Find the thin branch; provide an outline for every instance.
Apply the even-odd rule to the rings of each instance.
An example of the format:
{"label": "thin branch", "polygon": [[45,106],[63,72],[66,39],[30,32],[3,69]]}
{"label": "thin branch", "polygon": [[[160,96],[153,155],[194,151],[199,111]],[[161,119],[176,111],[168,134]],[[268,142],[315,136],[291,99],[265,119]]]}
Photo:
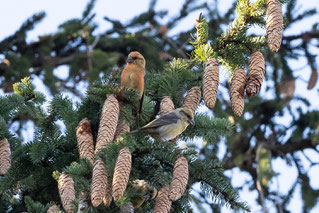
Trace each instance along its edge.
{"label": "thin branch", "polygon": [[309,40],[307,39],[319,38],[319,32],[305,32],[307,33],[303,33],[298,35],[287,36],[283,36],[282,40],[290,41],[298,39],[303,39],[307,40],[305,39]]}

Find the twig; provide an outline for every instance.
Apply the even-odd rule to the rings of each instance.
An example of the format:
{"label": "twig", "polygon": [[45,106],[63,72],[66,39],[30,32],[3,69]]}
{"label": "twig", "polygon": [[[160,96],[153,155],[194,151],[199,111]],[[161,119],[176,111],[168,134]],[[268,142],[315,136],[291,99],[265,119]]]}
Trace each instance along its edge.
{"label": "twig", "polygon": [[265,206],[265,201],[262,187],[261,186],[260,180],[257,178],[256,184],[257,188],[258,192],[259,190],[260,199],[262,207],[264,213],[268,213],[268,211],[266,207]]}

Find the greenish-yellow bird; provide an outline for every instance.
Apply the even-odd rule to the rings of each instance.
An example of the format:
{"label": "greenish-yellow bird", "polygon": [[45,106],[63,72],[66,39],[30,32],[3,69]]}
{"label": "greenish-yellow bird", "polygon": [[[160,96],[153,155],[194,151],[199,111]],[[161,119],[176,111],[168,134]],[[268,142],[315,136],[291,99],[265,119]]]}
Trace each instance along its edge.
{"label": "greenish-yellow bird", "polygon": [[153,138],[158,139],[165,141],[171,140],[175,138],[185,130],[188,126],[190,124],[194,125],[194,115],[192,111],[190,109],[186,108],[178,108],[173,111],[169,113],[160,116],[141,128],[137,130],[131,131],[131,133],[140,132],[146,133],[152,136]]}
{"label": "greenish-yellow bird", "polygon": [[133,181],[132,185],[138,194],[138,196],[133,199],[132,202],[135,209],[140,207],[143,203],[149,200],[151,200],[155,198],[157,194],[157,189],[149,184],[147,181],[137,179]]}

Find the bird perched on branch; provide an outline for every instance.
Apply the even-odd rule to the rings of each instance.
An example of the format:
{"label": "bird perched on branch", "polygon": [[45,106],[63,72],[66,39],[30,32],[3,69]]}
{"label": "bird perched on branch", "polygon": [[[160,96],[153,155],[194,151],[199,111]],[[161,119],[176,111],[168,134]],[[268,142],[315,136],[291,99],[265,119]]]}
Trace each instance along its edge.
{"label": "bird perched on branch", "polygon": [[145,133],[150,134],[153,138],[158,139],[165,141],[171,140],[173,139],[184,131],[188,126],[190,124],[194,125],[194,115],[192,111],[190,109],[186,108],[178,108],[173,111],[169,113],[160,116],[141,128],[137,130],[131,131],[130,133],[142,132]]}
{"label": "bird perched on branch", "polygon": [[126,61],[127,63],[121,75],[121,89],[124,87],[128,88],[132,88],[137,90],[139,91],[140,103],[138,107],[139,108],[138,112],[140,113],[142,108],[142,105],[144,97],[144,84],[145,68],[146,62],[143,56],[143,55],[136,51],[132,52],[130,52]]}
{"label": "bird perched on branch", "polygon": [[151,200],[155,198],[157,194],[157,189],[149,184],[147,181],[137,179],[133,181],[132,186],[136,191],[137,192],[137,196],[135,196],[132,200],[133,205],[135,209],[140,207],[143,203],[149,200]]}

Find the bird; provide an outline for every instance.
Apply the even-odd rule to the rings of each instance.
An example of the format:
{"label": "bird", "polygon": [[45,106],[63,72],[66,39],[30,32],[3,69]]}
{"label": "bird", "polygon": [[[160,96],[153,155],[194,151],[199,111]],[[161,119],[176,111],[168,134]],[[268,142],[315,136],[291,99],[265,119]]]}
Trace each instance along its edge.
{"label": "bird", "polygon": [[184,107],[185,108],[178,108],[171,112],[160,116],[152,121],[141,128],[130,132],[131,133],[135,133],[139,132],[146,133],[150,135],[155,139],[158,139],[164,141],[168,141],[173,139],[180,134],[187,128],[189,124],[193,125],[195,124],[193,111],[189,109]]}
{"label": "bird", "polygon": [[145,75],[146,73],[145,69],[146,63],[144,56],[140,53],[136,51],[132,51],[134,52],[130,52],[128,56],[126,61],[126,65],[121,75],[121,91],[124,87],[129,88],[131,88],[136,89],[139,93],[139,106],[137,106],[138,110],[137,111],[137,115],[139,115],[142,111],[142,106],[144,98]]}
{"label": "bird", "polygon": [[136,51],[132,52],[130,52],[126,61],[126,65],[121,75],[121,88],[125,87],[128,88],[132,88],[138,90],[140,98],[141,98],[144,93],[144,84],[145,68],[146,62],[142,54]]}
{"label": "bird", "polygon": [[132,202],[135,209],[139,208],[144,202],[154,199],[157,195],[157,189],[149,184],[148,182],[144,180],[137,179],[132,182],[132,186],[135,190],[136,193],[137,191],[137,195],[133,197]]}

